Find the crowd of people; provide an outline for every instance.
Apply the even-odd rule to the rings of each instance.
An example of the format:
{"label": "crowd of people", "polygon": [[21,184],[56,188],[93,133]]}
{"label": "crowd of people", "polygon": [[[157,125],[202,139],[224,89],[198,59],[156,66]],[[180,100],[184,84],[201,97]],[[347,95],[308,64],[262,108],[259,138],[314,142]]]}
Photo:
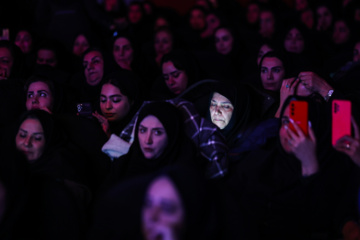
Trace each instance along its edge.
{"label": "crowd of people", "polygon": [[[174,9],[155,5],[150,1],[96,0],[34,0],[17,8],[20,17],[6,21],[0,16],[0,99],[0,239],[144,239],[149,240],[212,239],[360,239],[360,83],[360,4],[357,0],[325,1],[296,0],[285,3],[280,0],[251,0],[244,6],[233,0],[196,0],[184,17]],[[351,131],[337,139],[332,138],[334,100],[341,100],[351,104]],[[293,120],[294,102],[306,102],[306,121],[302,123]],[[11,7],[0,10],[15,15]]]}

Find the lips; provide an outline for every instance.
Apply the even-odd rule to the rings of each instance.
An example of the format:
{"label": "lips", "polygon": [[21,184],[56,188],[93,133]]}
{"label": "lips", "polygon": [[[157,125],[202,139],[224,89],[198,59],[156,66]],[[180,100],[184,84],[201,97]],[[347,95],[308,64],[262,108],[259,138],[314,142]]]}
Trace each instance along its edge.
{"label": "lips", "polygon": [[152,152],[155,151],[151,148],[144,148],[144,151],[147,152]]}
{"label": "lips", "polygon": [[106,113],[104,114],[106,118],[110,118],[114,117],[115,113]]}

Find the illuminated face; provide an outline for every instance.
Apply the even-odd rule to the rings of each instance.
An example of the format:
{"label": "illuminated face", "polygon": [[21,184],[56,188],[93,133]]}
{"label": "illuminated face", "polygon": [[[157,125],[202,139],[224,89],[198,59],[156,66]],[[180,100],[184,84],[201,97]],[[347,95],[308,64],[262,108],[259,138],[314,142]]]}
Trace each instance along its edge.
{"label": "illuminated face", "polygon": [[127,96],[123,95],[120,90],[120,89],[113,85],[109,83],[107,83],[102,86],[100,98],[100,105],[101,111],[104,117],[109,121],[118,121],[122,119],[127,115],[129,111],[131,106]]}
{"label": "illuminated face", "polygon": [[355,62],[360,61],[360,42],[357,42],[354,47],[353,56],[353,61]]}
{"label": "illuminated face", "polygon": [[47,84],[41,81],[37,81],[39,82],[34,82],[29,85],[27,93],[26,108],[28,110],[36,109],[40,109],[48,111],[48,110],[52,111],[53,105],[53,101],[54,101],[51,90]]}
{"label": "illuminated face", "polygon": [[121,37],[120,37],[114,42],[113,51],[113,55],[116,62],[120,67],[130,70],[128,68],[130,65],[133,59],[133,49],[131,44],[127,38]]}
{"label": "illuminated face", "polygon": [[97,51],[92,51],[87,53],[84,57],[83,62],[84,72],[87,84],[91,85],[89,86],[94,86],[98,85],[101,81],[103,77],[104,71],[104,62],[103,57],[101,53]]}
{"label": "illuminated face", "polygon": [[347,42],[350,36],[350,30],[346,23],[342,20],[338,20],[340,21],[336,21],[334,25],[333,38],[333,42],[336,44],[342,44]]}
{"label": "illuminated face", "polygon": [[44,151],[45,143],[45,138],[43,129],[39,120],[29,118],[24,120],[20,126],[15,140],[17,149],[24,154],[28,161],[35,161],[40,158]]}
{"label": "illuminated face", "polygon": [[57,64],[57,60],[56,55],[54,51],[49,49],[39,49],[37,53],[37,58],[36,63],[40,65],[48,65],[52,67],[55,67]]}
{"label": "illuminated face", "polygon": [[190,18],[189,22],[192,29],[197,30],[202,30],[204,29],[206,25],[206,21],[204,13],[201,10],[195,9],[191,11]]}
{"label": "illuminated face", "polygon": [[172,92],[177,95],[183,92],[187,87],[188,81],[188,77],[185,72],[176,68],[171,61],[167,61],[169,62],[164,62],[162,66],[163,77],[167,86],[171,92]]}
{"label": "illuminated face", "polygon": [[21,50],[24,54],[29,53],[32,49],[32,43],[33,45],[31,34],[27,31],[23,30],[25,31],[19,31],[15,39],[15,45],[17,45]]}
{"label": "illuminated face", "polygon": [[151,183],[147,191],[142,211],[142,231],[145,239],[148,240],[161,238],[159,233],[162,229],[166,231],[170,231],[171,236],[180,236],[183,228],[185,215],[184,208],[179,193],[171,180],[166,177],[159,177]]}
{"label": "illuminated face", "polygon": [[263,44],[259,50],[257,60],[257,65],[259,65],[262,57],[268,52],[273,51],[272,47],[271,49],[267,44],[264,44],[264,46]]}
{"label": "illuminated face", "polygon": [[265,57],[263,60],[261,67],[261,78],[264,89],[272,91],[276,91],[280,90],[281,86],[283,80],[285,75],[285,71],[283,65],[283,64],[278,58],[274,57]]}
{"label": "illuminated face", "polygon": [[259,19],[260,27],[260,31],[259,31],[263,38],[271,38],[275,31],[275,19],[273,13],[269,11],[264,11],[260,13]]}
{"label": "illuminated face", "polygon": [[221,28],[222,29],[218,29],[215,33],[215,41],[217,52],[221,54],[226,55],[230,53],[233,47],[233,44],[234,40],[232,35],[227,29]]}
{"label": "illuminated face", "polygon": [[279,133],[280,138],[280,142],[285,152],[290,153],[291,153],[291,147],[289,143],[290,137],[289,138],[286,128],[285,130],[285,126],[289,127],[289,123],[290,123],[289,119],[290,115],[290,108],[291,107],[287,106],[282,117],[281,122],[281,127]]}
{"label": "illuminated face", "polygon": [[316,14],[317,12],[317,19],[318,23],[317,27],[319,31],[325,31],[329,29],[331,25],[333,17],[332,14],[327,7],[323,6],[321,6],[317,9]]}
{"label": "illuminated face", "polygon": [[173,47],[172,36],[166,31],[161,31],[156,33],[154,47],[157,54],[162,55],[169,53],[172,49]]}
{"label": "illuminated face", "polygon": [[142,17],[142,13],[140,5],[136,4],[129,6],[128,13],[128,18],[130,23],[135,24],[140,22],[143,16]]}
{"label": "illuminated face", "polygon": [[4,80],[8,78],[10,75],[14,60],[9,49],[8,49],[4,47],[0,48],[0,80]]}
{"label": "illuminated face", "polygon": [[167,146],[168,142],[168,137],[165,129],[162,123],[153,115],[149,115],[142,120],[139,126],[138,134],[138,138],[140,147],[143,154],[146,159],[155,159],[161,156],[161,155],[165,150]]}
{"label": "illuminated face", "polygon": [[228,99],[224,96],[216,92],[215,92],[211,100],[210,107],[210,113],[212,122],[221,129],[224,129],[229,123],[231,119],[233,113],[234,107],[230,101],[229,99]]}
{"label": "illuminated face", "polygon": [[87,39],[84,35],[79,35],[75,40],[73,47],[73,54],[75,54],[77,56],[82,56],[83,53],[88,49],[90,45]]}
{"label": "illuminated face", "polygon": [[292,53],[299,53],[303,52],[304,48],[304,40],[303,36],[300,31],[296,28],[292,28],[288,33],[285,38],[284,43],[285,50]]}
{"label": "illuminated face", "polygon": [[254,24],[258,21],[259,17],[260,9],[258,5],[256,4],[250,4],[247,9],[247,13],[246,16],[248,23],[253,24]]}

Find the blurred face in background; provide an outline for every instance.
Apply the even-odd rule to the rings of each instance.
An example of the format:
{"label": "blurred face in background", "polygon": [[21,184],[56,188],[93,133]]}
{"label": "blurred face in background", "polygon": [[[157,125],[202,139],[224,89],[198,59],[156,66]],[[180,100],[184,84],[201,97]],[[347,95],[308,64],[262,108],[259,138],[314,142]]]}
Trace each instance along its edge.
{"label": "blurred face in background", "polygon": [[36,63],[40,65],[48,65],[52,67],[56,67],[57,65],[57,59],[56,55],[54,51],[50,49],[39,49],[37,53],[37,56]]}
{"label": "blurred face in background", "polygon": [[77,56],[82,56],[82,55],[90,46],[90,45],[87,39],[84,35],[81,34],[77,36],[74,42],[73,49],[73,54]]}
{"label": "blurred face in background", "polygon": [[26,109],[29,110],[36,109],[40,109],[48,111],[52,111],[53,110],[53,106],[54,98],[52,93],[47,83],[46,83],[42,81],[38,81],[30,84],[27,91],[26,102]]}
{"label": "blurred face in background", "polygon": [[303,36],[300,31],[296,28],[292,28],[288,33],[285,38],[284,43],[285,50],[292,53],[300,53],[304,51],[304,45],[305,45]]}
{"label": "blurred face in background", "polygon": [[249,5],[247,9],[246,18],[248,23],[253,24],[257,23],[259,18],[260,9],[258,5],[258,4],[253,3]]}
{"label": "blurred face in background", "polygon": [[304,25],[309,29],[313,29],[314,23],[314,14],[312,10],[310,9],[306,9],[308,10],[304,10],[301,14],[301,18],[300,16],[302,23],[306,24]]}
{"label": "blurred face in background", "polygon": [[205,29],[206,25],[206,21],[204,12],[198,9],[193,9],[190,14],[190,17],[189,22],[192,29],[197,30],[201,30]]}
{"label": "blurred face in background", "polygon": [[131,24],[135,24],[139,23],[142,19],[143,18],[143,14],[141,8],[142,7],[138,4],[132,4],[134,5],[130,5],[128,11],[128,17],[129,21]]}
{"label": "blurred face in background", "polygon": [[130,65],[133,59],[133,49],[132,45],[128,39],[124,37],[120,37],[114,42],[113,51],[113,55],[116,63],[123,68],[127,69]]}
{"label": "blurred face in background", "polygon": [[173,48],[173,42],[172,35],[167,31],[160,31],[156,33],[154,46],[155,50],[156,53],[162,55],[169,53]]}
{"label": "blurred face in background", "polygon": [[231,33],[228,29],[223,28],[219,28],[215,33],[215,42],[216,48],[218,53],[225,55],[229,54],[232,51],[233,47],[234,39]]}
{"label": "blurred face in background", "polygon": [[270,11],[263,11],[260,13],[259,20],[260,28],[259,32],[262,37],[267,38],[271,38],[273,35],[275,31],[275,18],[272,12]]}
{"label": "blurred face in background", "polygon": [[350,36],[350,30],[348,26],[345,21],[341,20],[337,21],[336,21],[334,25],[333,38],[333,42],[336,44],[341,44],[345,43],[349,40]]}
{"label": "blurred face in background", "polygon": [[22,30],[17,33],[15,40],[15,45],[17,45],[21,50],[24,54],[29,53],[32,49],[33,46],[33,42],[31,34],[27,31],[26,30]]}
{"label": "blurred face in background", "polygon": [[10,76],[12,68],[14,61],[14,59],[9,49],[5,47],[1,47],[0,50],[0,80],[5,80]]}
{"label": "blurred face in background", "polygon": [[83,61],[84,72],[87,84],[91,85],[89,86],[94,86],[98,85],[101,81],[103,77],[104,73],[104,62],[102,54],[98,51],[93,51],[89,52],[84,56]]}
{"label": "blurred face in background", "polygon": [[326,6],[321,6],[316,9],[317,20],[317,30],[320,31],[324,31],[328,30],[331,26],[333,19],[332,13],[330,11]]}
{"label": "blurred face in background", "polygon": [[353,61],[355,62],[360,61],[360,42],[357,42],[354,47],[353,54]]}
{"label": "blurred face in background", "polygon": [[163,77],[167,86],[171,92],[177,95],[183,92],[187,87],[188,81],[188,77],[185,71],[176,68],[171,60],[162,64],[162,69]]}
{"label": "blurred face in background", "polygon": [[147,191],[142,210],[142,230],[145,240],[151,240],[163,237],[167,234],[167,236],[180,236],[184,225],[185,213],[183,204],[180,195],[173,182],[167,176],[161,176],[153,181],[150,185]]}
{"label": "blurred face in background", "polygon": [[273,49],[266,44],[263,44],[260,48],[258,53],[257,60],[257,65],[259,65],[262,58],[267,52],[273,51]]}

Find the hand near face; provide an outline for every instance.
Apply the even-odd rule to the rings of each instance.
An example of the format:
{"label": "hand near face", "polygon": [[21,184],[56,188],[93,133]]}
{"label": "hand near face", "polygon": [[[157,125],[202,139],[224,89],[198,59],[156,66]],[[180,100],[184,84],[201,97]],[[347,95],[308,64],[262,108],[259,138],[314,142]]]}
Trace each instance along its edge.
{"label": "hand near face", "polygon": [[316,141],[315,134],[310,126],[310,122],[308,128],[309,136],[307,137],[302,131],[298,125],[291,119],[289,119],[291,123],[294,127],[296,131],[292,131],[286,124],[285,128],[288,135],[288,141],[290,149],[290,152],[294,154],[298,158],[301,163],[302,167],[302,176],[308,176],[313,174],[318,171],[318,163],[316,155]]}
{"label": "hand near face", "polygon": [[103,116],[101,115],[96,111],[92,114],[95,118],[97,118],[102,127],[103,130],[108,137],[110,137],[111,134],[108,120]]}
{"label": "hand near face", "polygon": [[360,136],[359,129],[353,117],[352,116],[351,120],[354,131],[354,137],[348,136],[344,136],[337,141],[335,146],[334,147],[336,150],[344,153],[348,155],[356,165],[360,167]]}
{"label": "hand near face", "polygon": [[280,104],[278,109],[275,115],[276,118],[279,118],[281,110],[285,101],[289,96],[294,95],[296,87],[299,82],[299,79],[294,77],[292,78],[284,79],[281,86],[280,93]]}
{"label": "hand near face", "polygon": [[325,97],[329,91],[329,90],[333,89],[326,81],[315,73],[313,72],[300,72],[298,76],[300,83],[301,84],[311,92],[313,93],[316,92]]}

